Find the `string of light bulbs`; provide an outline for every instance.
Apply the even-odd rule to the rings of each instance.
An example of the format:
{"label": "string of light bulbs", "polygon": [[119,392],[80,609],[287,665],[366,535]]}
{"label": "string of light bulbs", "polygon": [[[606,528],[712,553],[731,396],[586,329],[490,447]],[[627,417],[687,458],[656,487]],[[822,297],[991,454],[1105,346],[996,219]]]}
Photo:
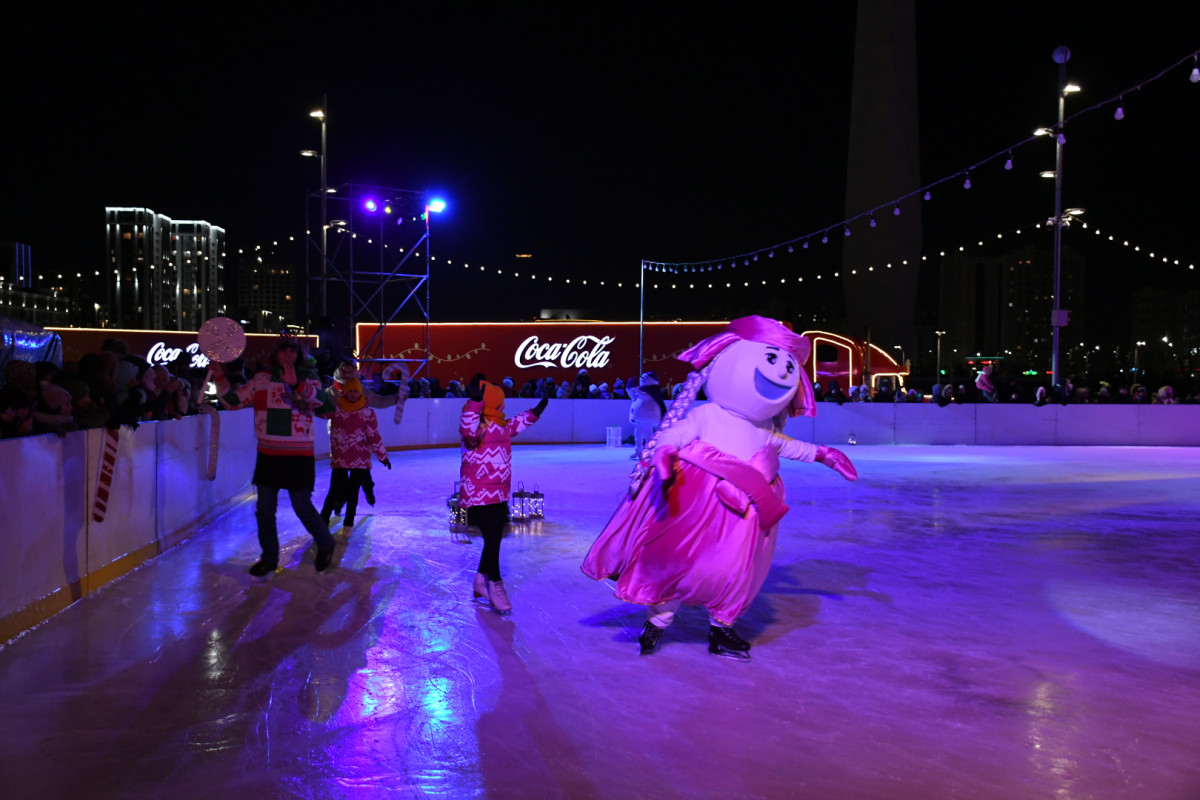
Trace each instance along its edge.
{"label": "string of light bulbs", "polygon": [[[877,227],[876,215],[888,213],[899,217],[902,203],[919,196],[926,202],[933,201],[933,189],[962,177],[962,190],[972,189],[971,173],[1003,157],[1005,171],[1013,170],[1013,152],[1051,132],[1063,139],[1063,132],[1052,126],[1039,128],[1031,135],[968,166],[910,192],[828,226],[777,244],[721,258],[701,261],[675,262],[643,260],[642,271],[675,274],[685,274],[720,271],[726,268],[749,267],[758,263],[761,255],[773,260],[777,251],[795,252],[797,248],[805,250],[813,243],[829,244],[830,234],[851,237],[853,224],[865,219],[871,229]],[[1193,67],[1189,74],[1189,82],[1200,83],[1200,49],[1187,55],[1150,77],[1123,90],[1109,98],[1079,111],[1064,119],[1064,124],[1086,114],[1116,103],[1114,118],[1121,121],[1124,117],[1123,97],[1164,77],[1173,70],[1191,60]],[[623,290],[627,282],[598,280],[591,283],[607,288],[610,283]],[[733,288],[736,281],[729,281],[706,284],[708,288]],[[526,273],[530,280],[538,280],[538,274],[532,270]],[[542,273],[547,282],[554,282],[555,276]],[[861,269],[872,273],[877,267],[869,265]],[[511,270],[513,278],[521,278],[522,272]],[[589,286],[589,279],[578,279],[580,285]],[[572,285],[572,278],[559,278],[565,284]],[[488,272],[487,265],[477,265],[478,270]],[[638,288],[638,282],[629,282],[629,288]],[[750,287],[749,280],[742,280],[743,287]],[[883,269],[893,269],[893,263],[887,263]],[[493,269],[496,274],[503,275],[505,270]],[[818,273],[814,279],[822,281],[823,275]],[[471,269],[470,263],[463,263],[464,269]],[[835,271],[831,276],[838,278],[841,272]],[[900,265],[907,266],[908,260],[901,260]],[[431,261],[437,261],[437,256],[430,255]],[[800,283],[804,278],[800,276],[794,279]],[[857,274],[858,269],[852,269],[850,274]],[[689,288],[695,288],[694,283],[689,283]],[[1064,217],[1064,226],[1070,223]],[[765,279],[759,285],[766,285]]]}
{"label": "string of light bulbs", "polygon": [[[901,204],[919,196],[926,202],[933,201],[933,189],[962,177],[962,189],[972,189],[971,173],[1004,156],[1004,171],[1012,171],[1014,151],[1050,133],[1056,134],[1061,143],[1066,141],[1063,132],[1055,126],[1037,128],[1033,134],[969,166],[910,192],[831,225],[774,245],[744,252],[737,255],[699,261],[674,262],[647,260],[642,261],[642,270],[673,273],[721,270],[725,264],[749,266],[763,255],[773,259],[776,251],[786,249],[790,254],[797,247],[808,249],[812,241],[828,244],[830,235],[852,236],[851,225],[865,219],[871,229],[877,226],[875,216],[890,212],[897,217],[901,214]],[[1196,50],[1148,78],[1094,105],[1079,111],[1063,120],[1063,124],[1115,102],[1118,106],[1114,119],[1124,119],[1123,96],[1144,88],[1190,60],[1194,64],[1188,78],[1192,84],[1200,83],[1200,50]]]}
{"label": "string of light bulbs", "polygon": [[[647,290],[692,290],[746,288],[774,285],[797,285],[809,281],[820,281],[826,279],[826,272],[822,271],[812,275],[794,275],[778,277],[730,279],[722,281],[701,280],[703,281],[647,283]],[[970,244],[938,249],[922,255],[915,261],[927,262],[933,257],[945,257],[953,252],[966,253],[969,249],[987,247],[996,241],[1053,229],[1049,221],[1042,221],[999,232]],[[1150,259],[1159,263],[1185,266],[1185,260],[1164,255],[1158,250],[1145,248],[1124,238],[1109,234],[1107,240],[1125,246],[1140,254],[1144,251]],[[866,277],[878,272],[907,267],[912,263],[908,258],[895,262],[885,262],[881,265],[869,264],[849,269],[848,274]],[[1094,234],[1104,236],[1104,231],[1095,225],[1065,217],[1064,227],[1075,225]],[[529,272],[524,274],[527,280],[553,282],[556,276]],[[828,278],[837,279],[842,277],[842,269],[836,269],[828,273]],[[510,277],[521,280],[522,272],[509,270]],[[630,291],[638,288],[637,281],[627,284]],[[1186,268],[1195,271],[1195,262],[1186,262]],[[497,275],[505,275],[505,270],[497,269],[490,271]],[[479,264],[475,269],[487,272],[489,267]],[[572,279],[558,277],[565,284],[572,284]],[[625,288],[624,282],[614,282],[614,287]],[[579,284],[588,286],[588,280],[579,280]],[[464,269],[471,270],[470,264],[463,264]],[[592,281],[603,286],[605,281]]]}

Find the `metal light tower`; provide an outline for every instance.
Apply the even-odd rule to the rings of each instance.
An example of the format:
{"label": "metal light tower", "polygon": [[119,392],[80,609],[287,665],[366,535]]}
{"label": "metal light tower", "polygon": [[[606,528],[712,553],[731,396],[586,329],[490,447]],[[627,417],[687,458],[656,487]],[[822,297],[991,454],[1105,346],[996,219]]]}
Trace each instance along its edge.
{"label": "metal light tower", "polygon": [[942,336],[947,332],[939,330],[934,332],[937,336],[937,348],[935,374],[936,383],[940,385],[941,383],[941,352]]}
{"label": "metal light tower", "polygon": [[[327,313],[327,290],[326,286],[327,272],[328,219],[327,206],[328,185],[327,176],[327,96],[323,95],[321,108],[310,112],[310,117],[320,120],[321,126],[321,151],[302,150],[300,154],[306,157],[319,157],[320,165],[320,223],[321,227],[320,246],[320,285],[319,312],[323,318]],[[312,281],[311,271],[306,265],[305,282],[307,299],[307,288]],[[306,301],[306,317],[311,314],[311,301]],[[305,319],[308,324],[311,329],[311,319]]]}
{"label": "metal light tower", "polygon": [[1060,385],[1060,330],[1068,324],[1069,313],[1061,308],[1061,265],[1062,251],[1061,238],[1063,223],[1062,201],[1063,155],[1065,140],[1064,127],[1065,97],[1069,92],[1078,91],[1077,87],[1068,84],[1066,80],[1066,64],[1071,54],[1069,48],[1062,46],[1055,49],[1053,55],[1054,61],[1059,64],[1057,123],[1055,131],[1056,145],[1055,176],[1053,230],[1053,288],[1051,324],[1052,328],[1052,386]]}

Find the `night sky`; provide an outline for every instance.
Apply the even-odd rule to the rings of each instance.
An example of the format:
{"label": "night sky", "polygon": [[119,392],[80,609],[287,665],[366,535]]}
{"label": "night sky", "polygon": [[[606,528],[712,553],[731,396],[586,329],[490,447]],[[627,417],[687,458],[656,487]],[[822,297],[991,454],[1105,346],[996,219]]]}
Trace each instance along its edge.
{"label": "night sky", "polygon": [[[473,273],[473,283],[434,275],[435,319],[524,319],[543,306],[589,306],[610,320],[637,318],[636,291],[566,292],[562,277],[637,281],[639,260],[713,260],[785,242],[845,220],[844,194],[855,20],[852,3],[799,4],[791,11],[698,4],[449,4],[362,4],[183,15],[159,5],[50,15],[37,11],[20,36],[7,36],[1,239],[31,243],[37,270],[90,268],[102,258],[104,205],[139,205],[176,218],[202,218],[226,228],[233,249],[304,231],[304,195],[319,185],[318,163],[297,153],[319,147],[319,125],[307,116],[327,93],[329,181],[443,192],[451,206],[433,225],[437,258],[508,268],[516,252],[533,253],[536,271],[560,277],[558,284]],[[1146,3],[1117,17],[1100,15],[1095,3],[919,4],[917,11],[922,180],[932,184],[1015,144],[1055,118],[1058,69],[1050,54],[1060,44],[1072,48],[1068,77],[1085,88],[1068,104],[1068,115],[1115,96],[1200,48],[1197,3]],[[1089,222],[1189,263],[1200,261],[1195,231],[1200,85],[1188,83],[1189,62],[1124,98],[1125,119],[1117,123],[1111,105],[1082,115],[1068,127],[1063,205],[1086,207]],[[960,179],[939,185],[922,209],[926,252],[1031,224],[1053,214],[1053,187],[1035,174],[1053,166],[1053,146],[1040,140],[1017,149],[1011,173],[995,160],[973,172],[969,193]],[[1120,262],[1089,248],[1090,283],[1111,287],[1114,303],[1142,285],[1196,288],[1200,279],[1185,268]],[[653,314],[699,318],[739,313],[766,301],[751,295],[676,294],[650,297]],[[803,274],[838,268],[836,243],[823,253],[774,259],[771,268]]]}

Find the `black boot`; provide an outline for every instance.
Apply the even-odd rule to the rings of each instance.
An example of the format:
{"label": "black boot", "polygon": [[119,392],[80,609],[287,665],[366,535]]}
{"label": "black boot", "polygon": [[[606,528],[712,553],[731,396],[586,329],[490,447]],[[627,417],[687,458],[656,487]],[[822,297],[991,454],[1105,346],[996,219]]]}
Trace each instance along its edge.
{"label": "black boot", "polygon": [[742,661],[749,661],[751,645],[743,639],[730,627],[710,625],[709,637],[709,652],[714,655]]}
{"label": "black boot", "polygon": [[277,571],[277,564],[273,564],[260,560],[249,568],[249,574],[256,577],[262,577],[271,573]]}
{"label": "black boot", "polygon": [[335,548],[328,549],[319,549],[316,554],[314,565],[317,572],[324,572],[331,565]]}
{"label": "black boot", "polygon": [[640,647],[640,654],[644,656],[652,654],[659,648],[663,635],[664,629],[654,625],[651,622],[647,621],[641,634],[638,639]]}

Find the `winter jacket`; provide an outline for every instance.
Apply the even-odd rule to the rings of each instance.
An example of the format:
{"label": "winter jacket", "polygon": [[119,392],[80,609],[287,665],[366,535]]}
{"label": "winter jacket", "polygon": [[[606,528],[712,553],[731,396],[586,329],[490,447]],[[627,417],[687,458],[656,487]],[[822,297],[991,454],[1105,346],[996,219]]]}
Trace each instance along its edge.
{"label": "winter jacket", "polygon": [[353,411],[347,411],[339,408],[330,419],[331,467],[349,469],[369,469],[371,465],[371,457],[373,453],[381,462],[387,458],[387,452],[379,432],[376,415],[371,408],[366,407]]}
{"label": "winter jacket", "polygon": [[531,410],[522,412],[498,425],[482,417],[483,401],[469,401],[462,408],[459,431],[462,438],[462,460],[460,478],[462,482],[460,501],[463,507],[486,505],[508,501],[511,487],[511,439],[539,419]]}

